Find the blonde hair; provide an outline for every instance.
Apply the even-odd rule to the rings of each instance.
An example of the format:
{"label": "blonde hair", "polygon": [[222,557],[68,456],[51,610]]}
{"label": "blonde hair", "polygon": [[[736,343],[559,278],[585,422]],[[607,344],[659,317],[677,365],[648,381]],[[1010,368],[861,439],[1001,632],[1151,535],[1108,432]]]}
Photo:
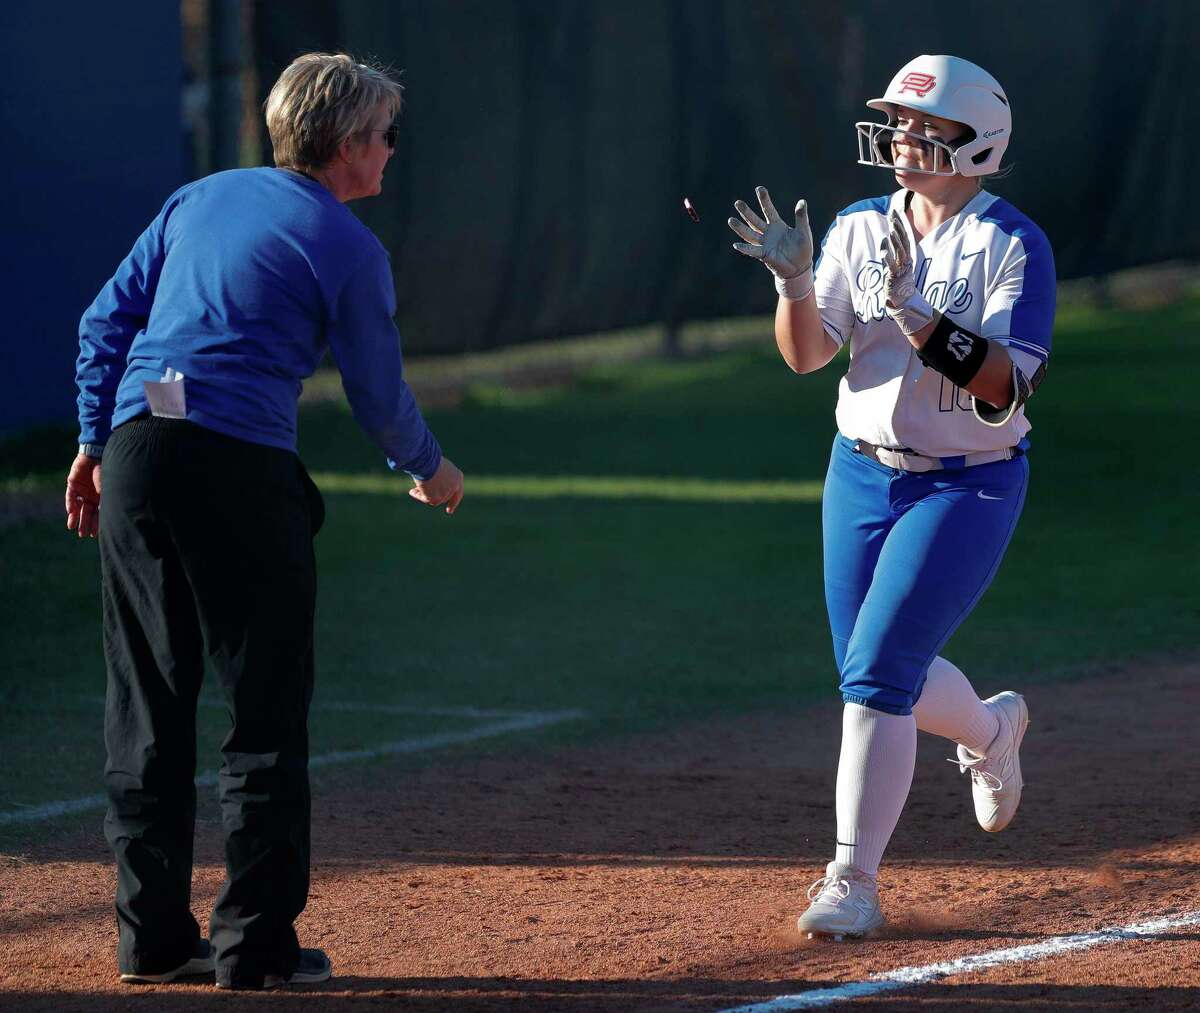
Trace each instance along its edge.
{"label": "blonde hair", "polygon": [[360,63],[346,53],[333,54],[314,52],[297,57],[282,73],[272,88],[265,104],[266,121],[277,166],[302,170],[320,168],[329,163],[342,141],[369,128],[378,106],[386,102],[393,117],[401,110],[403,88],[382,66]]}

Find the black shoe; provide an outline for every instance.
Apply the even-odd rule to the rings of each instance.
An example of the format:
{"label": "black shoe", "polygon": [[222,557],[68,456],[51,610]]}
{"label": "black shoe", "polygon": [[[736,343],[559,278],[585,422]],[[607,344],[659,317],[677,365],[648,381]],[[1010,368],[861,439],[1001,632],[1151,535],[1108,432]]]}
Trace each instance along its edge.
{"label": "black shoe", "polygon": [[209,941],[203,938],[198,940],[193,956],[187,961],[176,968],[160,974],[125,972],[120,973],[120,981],[127,983],[159,984],[171,982],[181,977],[209,974],[214,971],[214,955]]}
{"label": "black shoe", "polygon": [[298,964],[289,976],[274,974],[264,975],[261,985],[218,980],[217,988],[228,989],[249,990],[274,988],[286,985],[319,983],[329,980],[332,975],[332,965],[325,953],[319,949],[307,949],[301,949]]}
{"label": "black shoe", "polygon": [[298,964],[289,976],[269,975],[264,976],[264,989],[290,984],[303,984],[323,982],[330,979],[332,975],[332,964],[323,950],[312,948],[301,949]]}

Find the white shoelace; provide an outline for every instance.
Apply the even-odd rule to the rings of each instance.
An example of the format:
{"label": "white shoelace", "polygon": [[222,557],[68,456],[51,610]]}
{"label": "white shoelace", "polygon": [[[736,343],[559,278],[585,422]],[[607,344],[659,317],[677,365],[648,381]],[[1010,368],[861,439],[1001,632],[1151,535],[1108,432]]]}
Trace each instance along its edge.
{"label": "white shoelace", "polygon": [[807,896],[810,901],[814,901],[825,898],[826,893],[830,895],[829,899],[836,904],[848,897],[850,893],[850,884],[845,878],[827,875],[814,882],[808,890]]}
{"label": "white shoelace", "polygon": [[957,758],[948,758],[947,762],[958,765],[960,773],[965,773],[969,771],[973,782],[980,785],[988,790],[997,792],[1003,790],[1003,783],[1000,778],[985,770],[977,769],[980,764],[986,762],[987,757],[978,757],[974,759],[965,761]]}

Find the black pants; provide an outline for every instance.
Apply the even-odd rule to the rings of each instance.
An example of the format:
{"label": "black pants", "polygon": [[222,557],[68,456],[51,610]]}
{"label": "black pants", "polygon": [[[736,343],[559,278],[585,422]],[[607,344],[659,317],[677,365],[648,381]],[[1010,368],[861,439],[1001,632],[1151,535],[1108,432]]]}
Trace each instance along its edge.
{"label": "black pants", "polygon": [[316,584],[312,541],[325,513],[318,492],[295,454],[228,437],[184,421],[142,418],[118,427],[105,449],[100,535],[105,654],[108,674],[105,722],[107,810],[104,830],[116,856],[120,970],[156,974],[189,960],[200,933],[189,907],[196,792],[196,709],[206,658],[230,715],[231,728],[222,745],[218,787],[225,838],[227,880],[211,915],[218,980],[259,985],[264,974],[291,974],[300,953],[293,923],[306,904],[309,880],[310,812],[307,717],[313,686],[313,620]]}

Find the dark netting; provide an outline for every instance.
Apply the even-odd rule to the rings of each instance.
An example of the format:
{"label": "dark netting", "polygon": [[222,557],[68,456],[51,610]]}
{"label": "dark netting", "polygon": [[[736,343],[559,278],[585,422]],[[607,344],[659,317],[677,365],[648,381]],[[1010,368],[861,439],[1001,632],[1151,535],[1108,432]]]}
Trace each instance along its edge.
{"label": "dark netting", "polygon": [[[418,0],[380,4],[309,0],[257,6],[255,51],[264,90],[293,55],[309,49],[341,48],[403,68],[409,101],[384,195],[357,208],[391,251],[407,348],[416,352],[460,351],[635,325],[770,311],[775,294],[760,268],[732,254],[725,220],[736,197],[752,200],[755,184],[767,184],[781,209],[806,196],[817,241],[839,207],[893,188],[886,170],[857,166],[854,120],[876,118],[862,103],[882,92],[895,69],[920,52],[949,52],[978,62],[1001,79],[1014,109],[1013,174],[990,187],[1032,216],[1050,235],[1064,279],[1167,259],[1200,257],[1200,230],[1184,184],[1184,164],[1196,162],[1200,141],[1188,128],[1197,89],[1185,89],[1184,61],[1200,40],[1188,0],[1140,4],[1069,0],[1044,6],[936,1],[900,13],[893,3],[817,4],[735,0],[543,0],[434,3]],[[692,224],[680,205],[689,194],[703,219]]]}

